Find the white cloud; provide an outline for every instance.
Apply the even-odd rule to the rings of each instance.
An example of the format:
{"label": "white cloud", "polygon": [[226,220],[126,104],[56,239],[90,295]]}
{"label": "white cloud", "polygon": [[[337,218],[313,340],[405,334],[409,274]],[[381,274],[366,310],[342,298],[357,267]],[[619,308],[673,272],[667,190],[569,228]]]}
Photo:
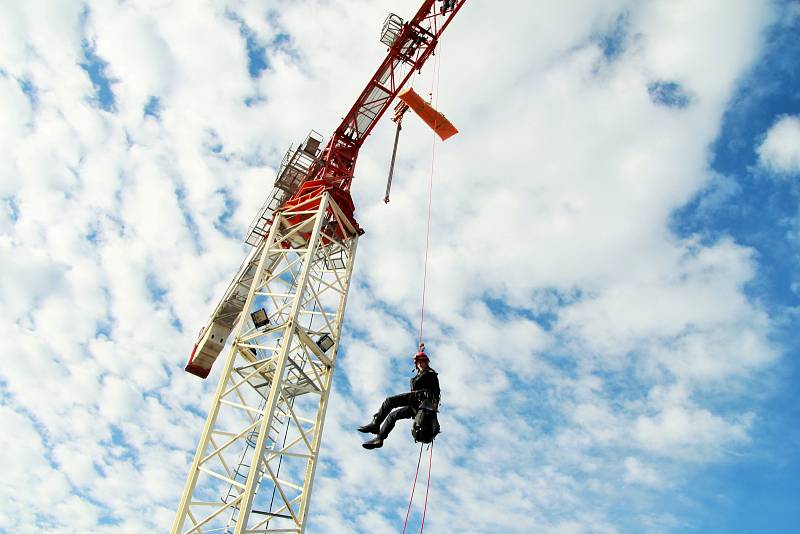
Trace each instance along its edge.
{"label": "white cloud", "polygon": [[[779,349],[770,342],[771,317],[742,290],[759,272],[752,251],[726,238],[710,244],[672,236],[669,215],[708,181],[707,154],[736,81],[759,51],[759,35],[770,14],[762,1],[727,2],[562,2],[555,8],[516,2],[514,16],[498,18],[493,3],[469,3],[449,30],[442,47],[439,105],[462,131],[437,149],[424,338],[445,392],[426,524],[432,531],[611,532],[632,528],[613,515],[614,506],[633,498],[623,482],[658,493],[679,472],[725,458],[725,451],[747,443],[755,414],[747,402],[752,376],[775,360]],[[0,335],[12,349],[0,368],[1,427],[16,429],[0,438],[15,463],[6,467],[0,530],[36,532],[44,525],[69,531],[162,531],[172,518],[216,376],[203,383],[180,369],[202,324],[246,252],[233,234],[242,232],[267,193],[283,152],[312,128],[329,133],[384,54],[375,35],[387,11],[407,9],[386,0],[379,2],[212,3],[145,1],[117,4],[20,2],[0,6],[0,300]],[[385,394],[405,390],[417,336],[431,134],[410,115],[404,126],[391,204],[381,203],[393,127],[382,123],[361,151],[353,192],[363,227],[335,391],[331,400],[312,512],[315,531],[388,531],[404,517],[415,449],[402,422],[381,451],[365,453],[353,428],[370,417]],[[94,86],[84,70],[84,40],[106,62],[117,111],[98,110]],[[652,101],[647,86],[655,80],[675,81],[693,98],[678,110]],[[268,69],[250,79],[240,19],[266,49]],[[607,58],[594,39],[616,29],[625,33],[618,56]],[[710,398],[733,385],[743,404],[723,409]],[[657,510],[631,518],[634,524],[671,520]],[[143,115],[151,96],[160,99],[160,119]],[[499,517],[480,513],[500,501],[509,512]],[[42,481],[33,493],[24,491],[31,472]],[[419,88],[431,86],[431,64],[417,82]]]}
{"label": "white cloud", "polygon": [[[48,528],[68,528],[73,529],[90,528],[94,525],[99,513],[97,507],[74,496],[70,496],[70,487],[63,474],[52,467],[48,456],[47,445],[43,440],[41,434],[28,417],[5,406],[0,406],[0,427],[6,430],[0,434],[0,445],[3,451],[0,462],[4,475],[4,481],[0,488],[4,513],[0,515],[0,529],[21,532],[36,532]],[[58,509],[48,506],[42,507],[37,504],[44,502],[54,505],[61,503]]]}
{"label": "white cloud", "polygon": [[647,486],[660,486],[662,482],[657,470],[652,467],[642,463],[636,457],[629,457],[624,460],[625,476],[625,480],[630,483],[641,484]]}
{"label": "white cloud", "polygon": [[637,419],[634,434],[645,449],[667,457],[705,461],[715,458],[721,454],[724,448],[747,440],[747,433],[752,421],[752,414],[745,414],[733,421],[728,421],[703,409],[695,409],[690,407],[670,406],[652,417],[641,416]]}
{"label": "white cloud", "polygon": [[759,157],[759,163],[764,167],[776,173],[789,174],[800,173],[800,116],[784,116],[774,123],[767,132],[763,141],[756,149]]}

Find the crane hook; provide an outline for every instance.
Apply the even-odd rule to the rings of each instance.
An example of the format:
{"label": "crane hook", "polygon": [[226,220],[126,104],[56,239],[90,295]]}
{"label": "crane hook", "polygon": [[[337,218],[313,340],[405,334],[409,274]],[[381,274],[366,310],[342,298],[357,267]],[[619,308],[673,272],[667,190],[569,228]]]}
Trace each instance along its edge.
{"label": "crane hook", "polygon": [[389,197],[392,181],[398,144],[400,132],[402,128],[402,119],[405,112],[409,109],[409,105],[403,101],[399,101],[394,109],[394,114],[391,120],[397,124],[396,132],[390,166],[387,185],[384,199],[384,203],[389,203]]}

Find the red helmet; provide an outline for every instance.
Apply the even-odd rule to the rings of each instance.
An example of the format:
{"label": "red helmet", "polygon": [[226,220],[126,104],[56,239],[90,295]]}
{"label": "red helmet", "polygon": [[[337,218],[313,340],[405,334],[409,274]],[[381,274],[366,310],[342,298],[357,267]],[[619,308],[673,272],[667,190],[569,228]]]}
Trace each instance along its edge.
{"label": "red helmet", "polygon": [[420,352],[416,353],[413,359],[415,364],[416,364],[421,361],[424,361],[429,362],[430,360],[426,353],[422,351],[418,351]]}

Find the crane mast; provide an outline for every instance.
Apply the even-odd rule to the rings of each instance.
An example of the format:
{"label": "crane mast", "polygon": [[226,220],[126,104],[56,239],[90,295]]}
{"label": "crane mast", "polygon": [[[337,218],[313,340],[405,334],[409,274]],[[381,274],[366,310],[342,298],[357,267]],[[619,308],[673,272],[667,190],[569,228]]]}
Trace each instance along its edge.
{"label": "crane mast", "polygon": [[171,530],[172,534],[199,532],[253,533],[258,532],[304,532],[308,521],[308,512],[358,239],[363,233],[354,216],[355,209],[349,192],[360,147],[414,71],[418,71],[434,51],[441,35],[466,0],[425,0],[409,22],[391,13],[384,23],[380,41],[388,46],[387,55],[323,148],[321,136],[313,131],[298,147],[290,147],[280,166],[274,189],[249,228],[245,240],[252,248],[201,333],[185,370],[205,379],[232,331],[233,337],[189,473]]}

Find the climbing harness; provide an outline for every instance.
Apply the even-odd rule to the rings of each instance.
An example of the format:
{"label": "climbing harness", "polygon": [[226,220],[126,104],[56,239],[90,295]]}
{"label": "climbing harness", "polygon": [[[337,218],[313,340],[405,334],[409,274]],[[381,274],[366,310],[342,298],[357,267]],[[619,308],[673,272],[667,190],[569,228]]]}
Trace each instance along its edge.
{"label": "climbing harness", "polygon": [[431,395],[424,395],[421,399],[412,423],[411,434],[415,442],[426,443],[431,443],[440,432],[440,427],[437,416],[436,401],[429,396]]}

